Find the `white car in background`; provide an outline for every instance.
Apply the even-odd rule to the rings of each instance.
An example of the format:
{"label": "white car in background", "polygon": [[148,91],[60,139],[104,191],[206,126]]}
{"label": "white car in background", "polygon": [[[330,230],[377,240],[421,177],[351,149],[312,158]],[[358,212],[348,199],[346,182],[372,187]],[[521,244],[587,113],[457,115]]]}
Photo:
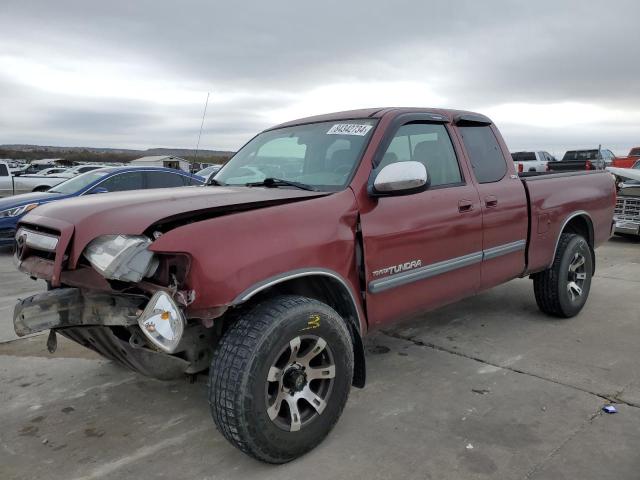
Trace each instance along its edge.
{"label": "white car in background", "polygon": [[196,174],[197,175],[204,178],[209,179],[211,176],[216,174],[222,167],[222,165],[211,165],[198,171]]}
{"label": "white car in background", "polygon": [[62,177],[69,178],[74,177],[80,174],[106,167],[103,165],[78,165],[68,169],[64,172],[58,175]]}
{"label": "white car in background", "polygon": [[59,176],[68,170],[67,168],[59,167],[52,167],[54,168],[49,168],[42,170],[39,172],[35,174],[26,174],[22,175],[23,177],[38,176]]}
{"label": "white car in background", "polygon": [[549,162],[555,162],[558,160],[546,151],[522,151],[510,153],[515,163],[516,170],[518,173],[529,172],[543,172],[547,171],[547,166]]}

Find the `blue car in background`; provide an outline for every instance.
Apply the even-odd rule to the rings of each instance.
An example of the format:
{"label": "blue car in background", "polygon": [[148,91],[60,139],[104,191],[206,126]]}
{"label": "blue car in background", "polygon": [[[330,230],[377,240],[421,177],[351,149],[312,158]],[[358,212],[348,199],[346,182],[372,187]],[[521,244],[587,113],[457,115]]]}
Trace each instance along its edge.
{"label": "blue car in background", "polygon": [[0,246],[13,245],[16,231],[16,226],[21,217],[41,204],[89,194],[159,188],[169,188],[193,185],[201,185],[205,183],[205,178],[179,170],[160,167],[132,167],[105,167],[82,174],[65,181],[45,192],[37,192],[18,195],[11,197],[0,199]]}

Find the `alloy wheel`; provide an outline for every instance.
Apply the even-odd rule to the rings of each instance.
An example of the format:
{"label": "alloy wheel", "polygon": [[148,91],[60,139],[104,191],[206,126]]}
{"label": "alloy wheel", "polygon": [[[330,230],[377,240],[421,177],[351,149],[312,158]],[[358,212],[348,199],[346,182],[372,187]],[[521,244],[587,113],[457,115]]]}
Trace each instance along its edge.
{"label": "alloy wheel", "polygon": [[293,432],[303,428],[317,417],[322,414],[330,397],[335,377],[335,363],[331,349],[323,338],[313,335],[306,335],[293,338],[281,351],[268,371],[266,389],[266,397],[267,413],[270,419],[281,429]]}

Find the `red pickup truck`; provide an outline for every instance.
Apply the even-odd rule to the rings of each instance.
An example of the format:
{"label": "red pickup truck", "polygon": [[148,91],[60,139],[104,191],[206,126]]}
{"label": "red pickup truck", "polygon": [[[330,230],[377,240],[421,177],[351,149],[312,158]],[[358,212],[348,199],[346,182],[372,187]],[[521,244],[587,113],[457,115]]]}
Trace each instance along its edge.
{"label": "red pickup truck", "polygon": [[618,168],[633,168],[636,163],[640,160],[640,147],[634,147],[629,152],[628,156],[624,157],[617,157],[613,158],[612,162],[612,166]]}
{"label": "red pickup truck", "polygon": [[365,359],[362,336],[418,312],[433,309],[519,277],[530,276],[539,308],[550,316],[573,317],[585,306],[595,265],[595,248],[610,238],[615,200],[614,178],[608,172],[530,173],[519,177],[498,129],[483,115],[464,111],[386,108],[341,112],[294,121],[265,130],[246,144],[206,186],[97,195],[43,205],[25,216],[16,235],[16,260],[20,271],[49,282],[50,291],[17,302],[13,324],[18,336],[49,329],[48,349],[56,350],[56,332],[138,372],[162,379],[209,370],[209,401],[215,425],[230,442],[244,452],[266,462],[285,463],[309,451],[327,435],[340,416],[352,386],[365,386]]}

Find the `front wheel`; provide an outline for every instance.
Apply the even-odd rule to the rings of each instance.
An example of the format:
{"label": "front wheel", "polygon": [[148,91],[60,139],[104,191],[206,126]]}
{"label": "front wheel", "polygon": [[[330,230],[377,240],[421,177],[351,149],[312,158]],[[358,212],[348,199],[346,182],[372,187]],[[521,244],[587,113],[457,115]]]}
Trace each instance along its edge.
{"label": "front wheel", "polygon": [[590,247],[581,235],[564,233],[560,238],[553,264],[550,268],[533,276],[535,299],[540,310],[549,315],[565,318],[573,317],[579,313],[585,304],[589,294],[593,270],[593,260]]}
{"label": "front wheel", "polygon": [[353,351],[349,332],[342,318],[327,305],[305,297],[293,296],[278,296],[263,302],[241,314],[221,339],[213,358],[209,376],[209,401],[214,423],[227,440],[242,451],[260,460],[271,463],[285,463],[303,455],[321,442],[336,423],[347,401],[353,376]]}

